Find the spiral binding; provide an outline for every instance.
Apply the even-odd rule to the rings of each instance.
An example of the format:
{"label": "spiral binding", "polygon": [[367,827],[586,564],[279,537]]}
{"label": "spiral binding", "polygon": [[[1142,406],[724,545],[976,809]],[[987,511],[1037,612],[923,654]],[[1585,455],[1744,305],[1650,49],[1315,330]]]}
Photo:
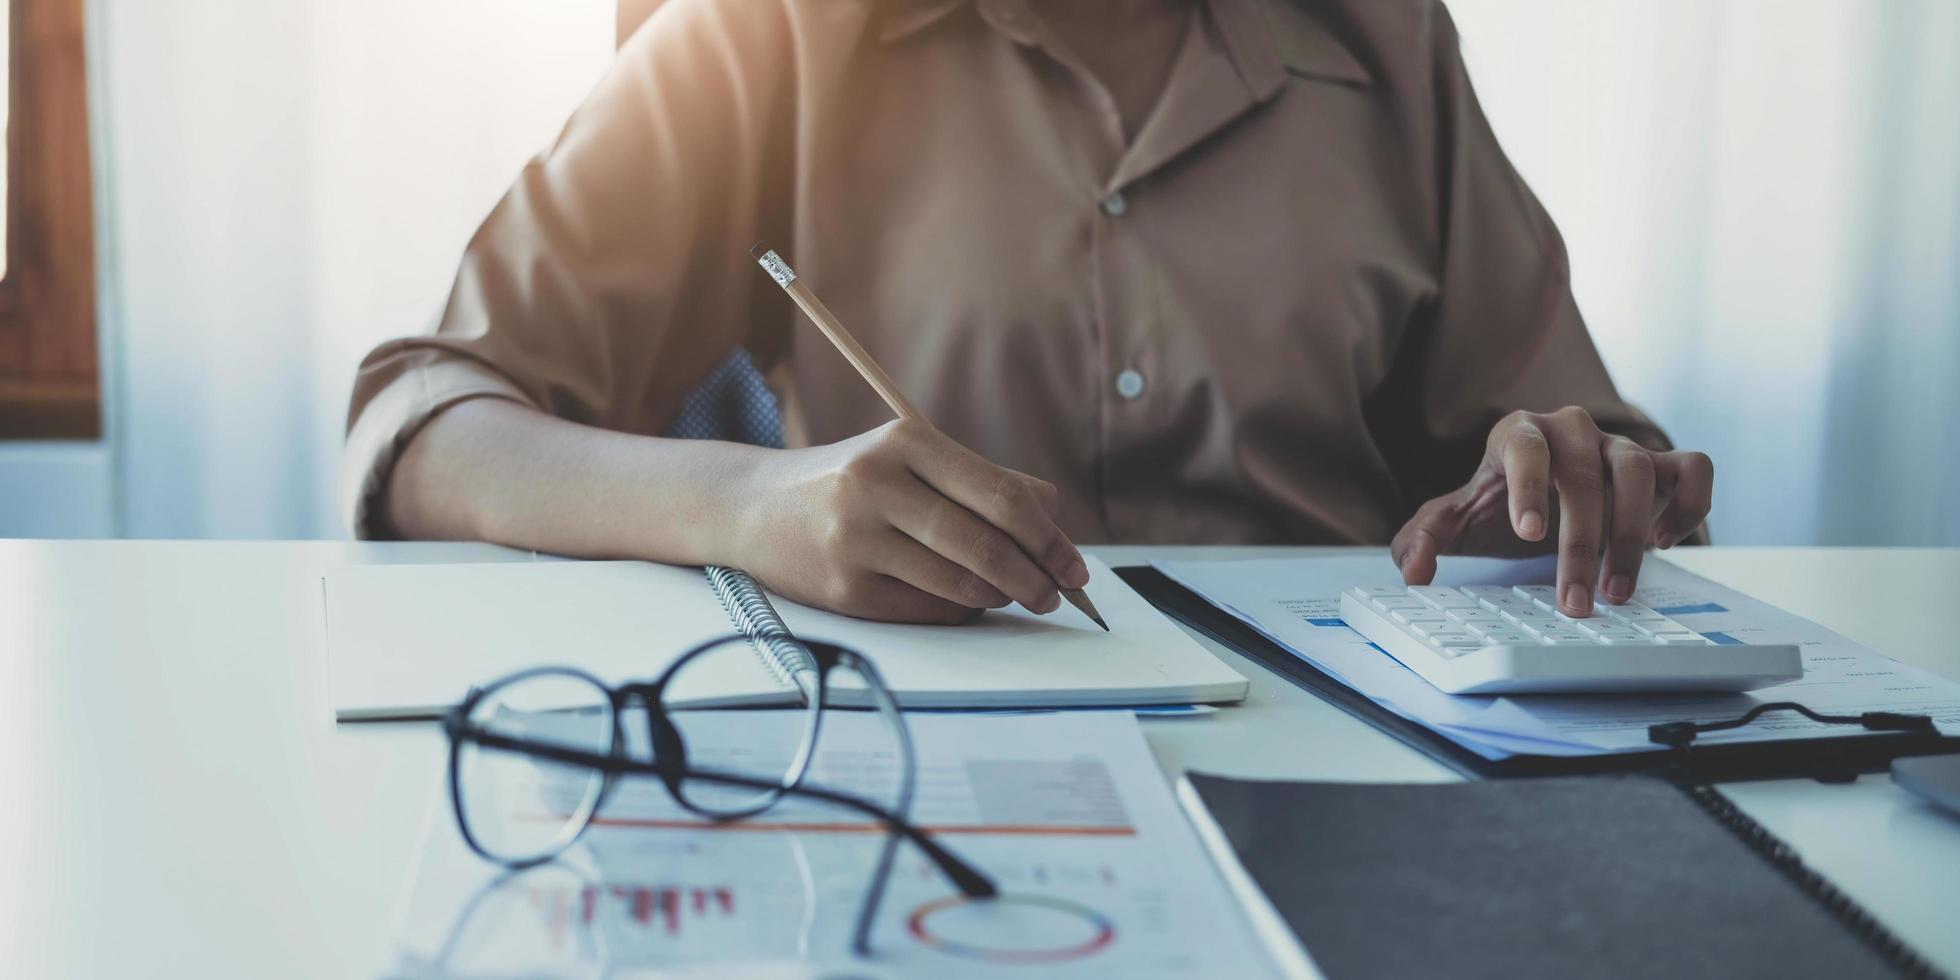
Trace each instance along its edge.
{"label": "spiral binding", "polygon": [[749,638],[752,649],[760,660],[786,688],[798,689],[793,674],[802,670],[815,670],[816,666],[806,649],[796,641],[759,584],[746,571],[722,566],[707,566],[704,571],[716,596],[736,630]]}
{"label": "spiral binding", "polygon": [[1889,964],[1910,978],[1945,978],[1945,974],[1911,948],[1848,895],[1803,862],[1795,850],[1733,804],[1728,798],[1710,786],[1676,781],[1676,785],[1700,807],[1739,838]]}

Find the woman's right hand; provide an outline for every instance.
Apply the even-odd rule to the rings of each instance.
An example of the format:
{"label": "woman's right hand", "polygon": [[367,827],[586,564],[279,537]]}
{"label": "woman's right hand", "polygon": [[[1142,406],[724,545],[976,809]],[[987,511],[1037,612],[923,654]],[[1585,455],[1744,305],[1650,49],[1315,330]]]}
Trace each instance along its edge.
{"label": "woman's right hand", "polygon": [[994,465],[926,423],[898,420],[838,444],[766,453],[735,497],[749,505],[737,522],[734,561],[775,591],[797,601],[871,619],[933,623],[963,623],[984,610],[1017,602],[1038,614],[1053,611],[1060,603],[1056,584],[1079,589],[1089,578],[1079,551],[1059,528],[1056,489],[1046,481]]}

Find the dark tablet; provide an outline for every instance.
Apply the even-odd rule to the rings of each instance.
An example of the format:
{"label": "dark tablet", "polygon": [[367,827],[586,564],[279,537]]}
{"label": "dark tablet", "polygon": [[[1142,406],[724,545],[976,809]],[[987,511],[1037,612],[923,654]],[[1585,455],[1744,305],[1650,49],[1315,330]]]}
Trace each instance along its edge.
{"label": "dark tablet", "polygon": [[1891,765],[1891,774],[1896,784],[1945,809],[1960,814],[1960,755],[1949,754],[1895,759]]}

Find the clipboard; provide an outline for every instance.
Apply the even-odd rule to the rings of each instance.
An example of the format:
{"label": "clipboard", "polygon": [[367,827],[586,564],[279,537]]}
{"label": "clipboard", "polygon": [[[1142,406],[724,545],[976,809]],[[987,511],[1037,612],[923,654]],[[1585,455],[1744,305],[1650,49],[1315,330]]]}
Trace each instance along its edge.
{"label": "clipboard", "polygon": [[1886,771],[1893,759],[1910,756],[1960,753],[1960,737],[1920,734],[1848,734],[1844,736],[1698,746],[1682,751],[1658,746],[1652,751],[1580,757],[1517,755],[1495,761],[1481,757],[1421,724],[1389,711],[1216,607],[1151,566],[1125,566],[1113,570],[1141,595],[1172,619],[1229,648],[1469,779],[1501,779],[1605,774],[1650,774],[1702,783],[1798,778],[1847,783],[1861,774]]}

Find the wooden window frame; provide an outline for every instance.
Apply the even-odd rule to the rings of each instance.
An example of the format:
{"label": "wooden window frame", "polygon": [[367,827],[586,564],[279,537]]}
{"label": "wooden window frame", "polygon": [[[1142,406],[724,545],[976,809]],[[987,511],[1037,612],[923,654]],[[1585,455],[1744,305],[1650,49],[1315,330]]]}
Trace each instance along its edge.
{"label": "wooden window frame", "polygon": [[98,439],[102,434],[100,368],[97,354],[95,264],[83,0],[9,0],[10,28],[7,144],[6,272],[0,280],[0,439]]}

